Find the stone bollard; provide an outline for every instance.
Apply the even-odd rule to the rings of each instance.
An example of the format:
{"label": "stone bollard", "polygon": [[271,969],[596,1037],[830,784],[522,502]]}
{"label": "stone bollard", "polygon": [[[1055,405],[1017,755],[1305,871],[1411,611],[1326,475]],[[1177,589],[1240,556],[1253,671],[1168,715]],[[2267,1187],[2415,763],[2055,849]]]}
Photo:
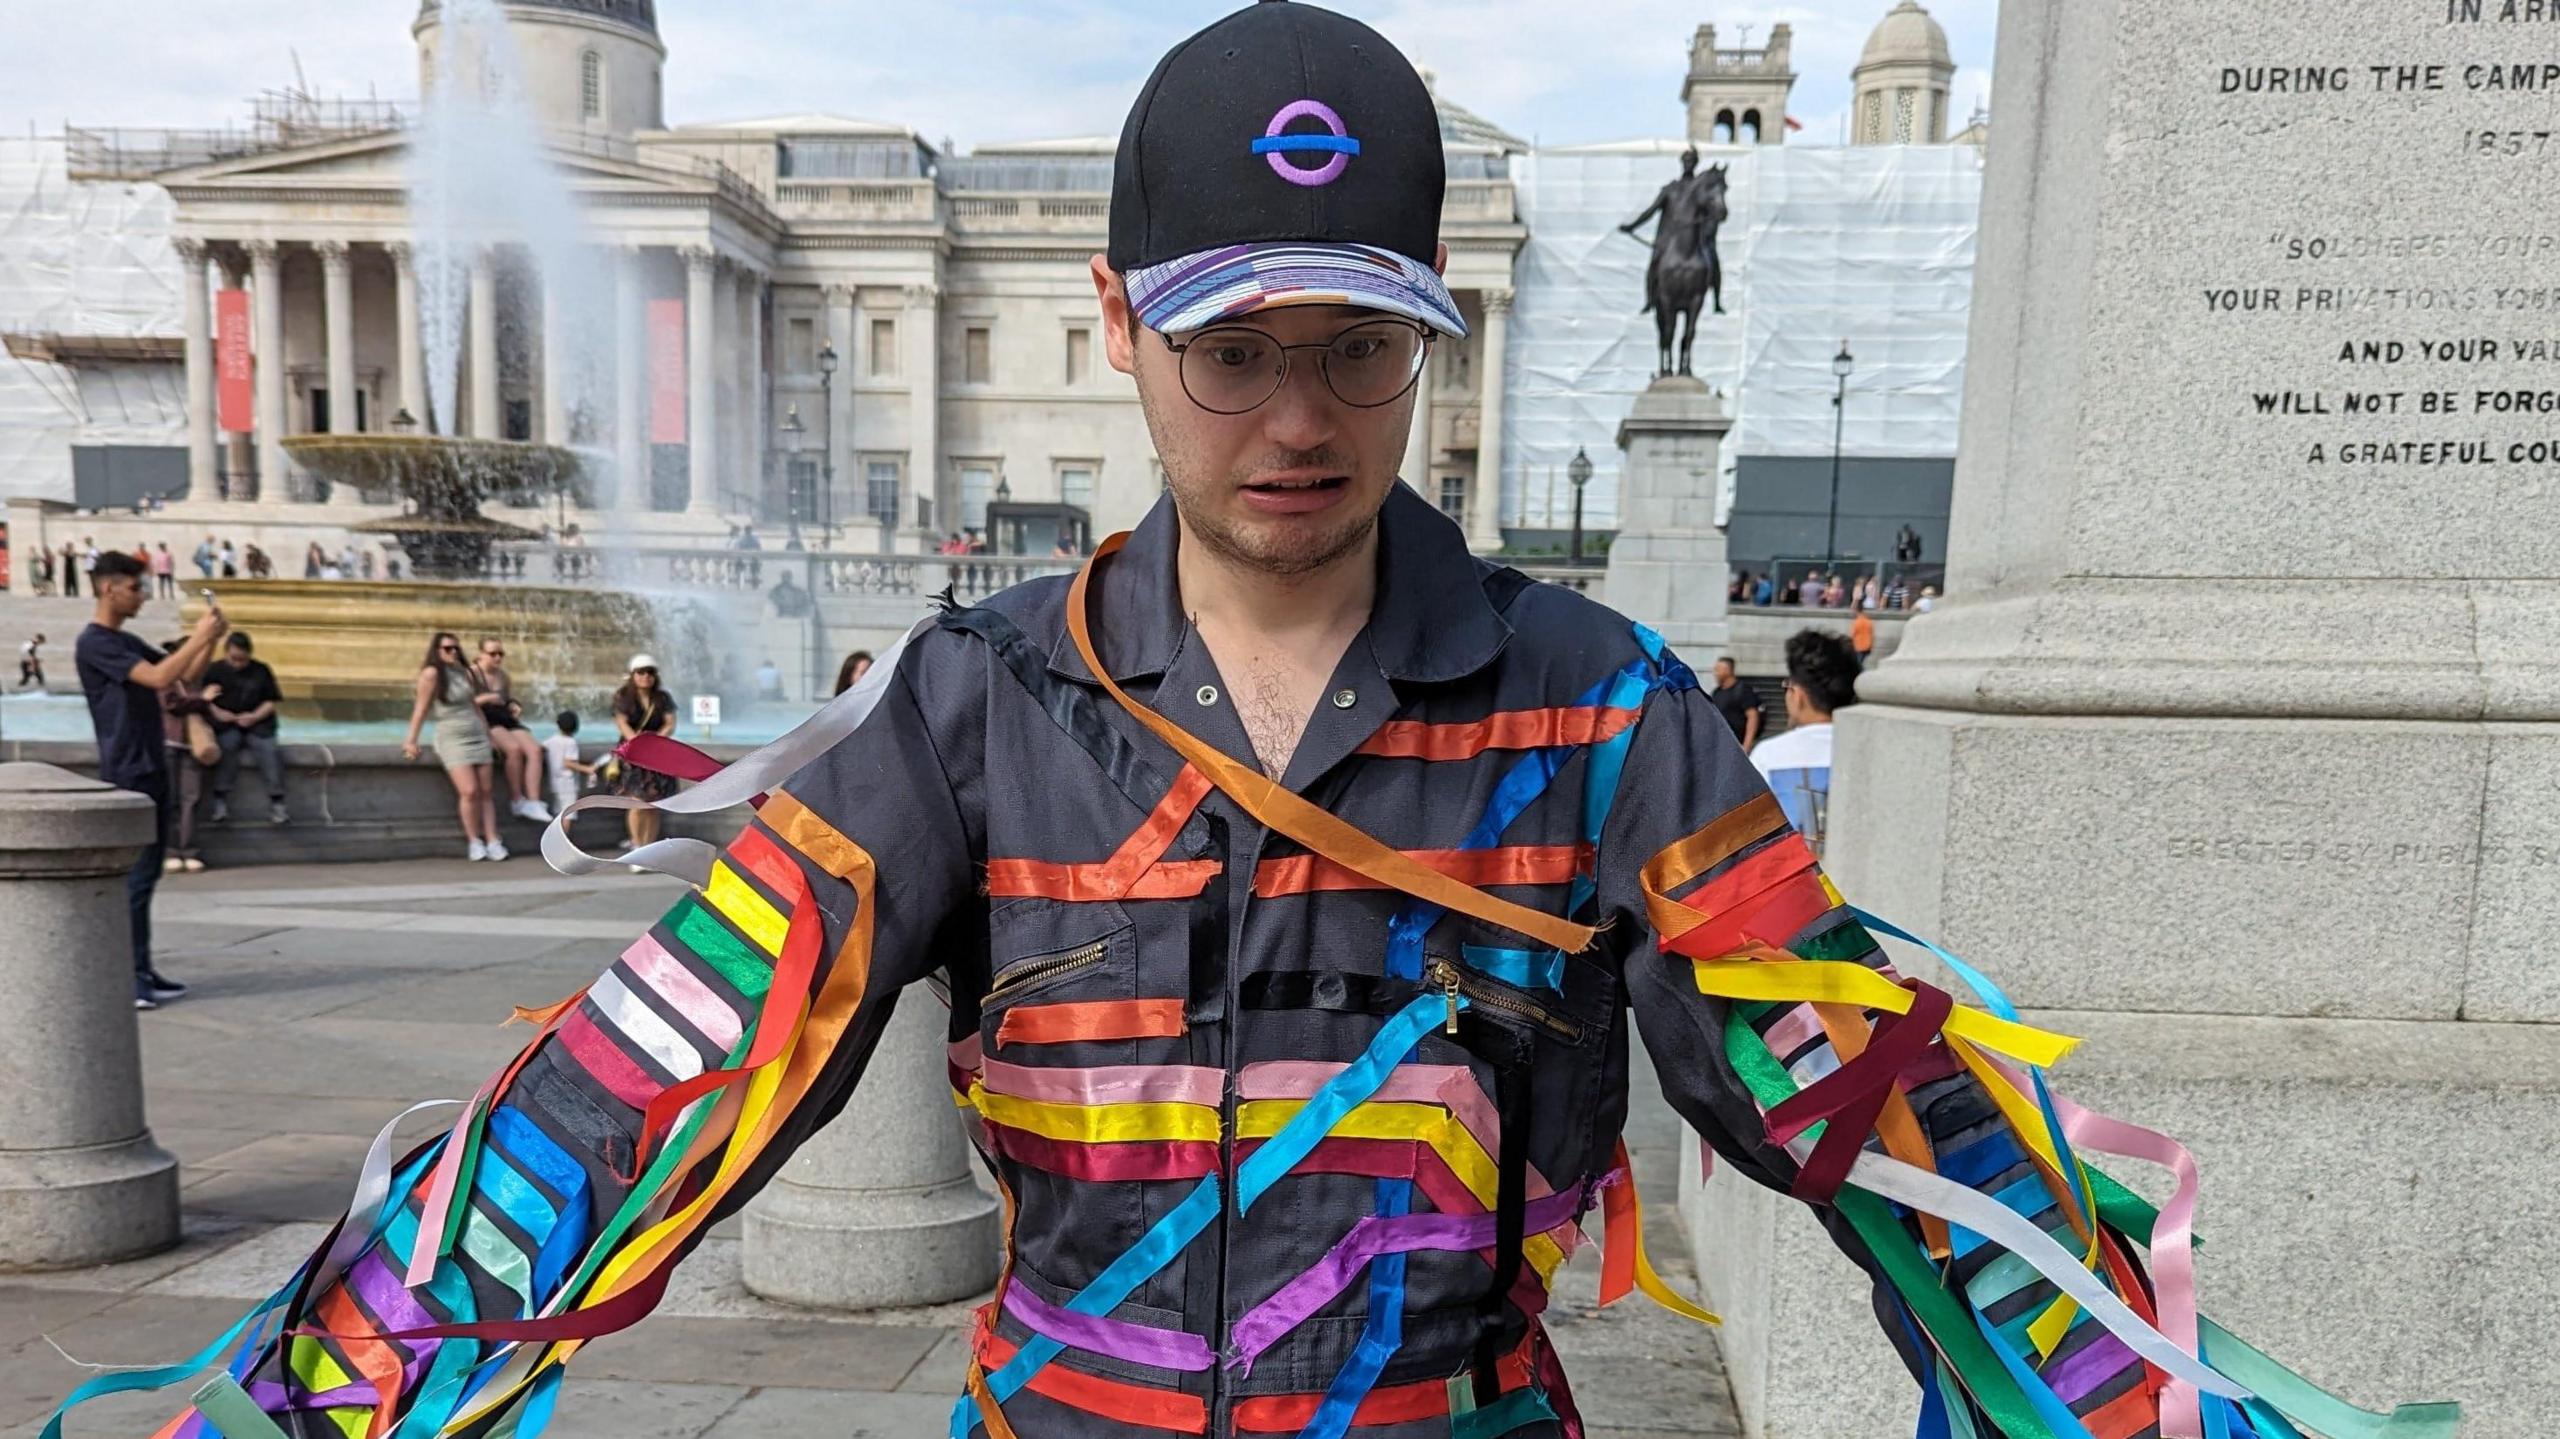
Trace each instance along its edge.
{"label": "stone bollard", "polygon": [[998,1203],[972,1182],[970,1151],[949,1098],[943,1010],[925,993],[909,992],[887,1025],[858,1090],[839,1116],[807,1141],[743,1212],[743,1279],[750,1291],[781,1302],[819,1308],[863,1309],[943,1302],[982,1293],[994,1282],[1000,1261]]}
{"label": "stone bollard", "polygon": [[180,1238],[178,1161],[157,1147],[145,1124],[138,1031],[135,1019],[125,878],[157,822],[151,801],[45,764],[0,763],[0,950],[0,994],[17,1020],[9,1043],[0,1046],[0,1270],[67,1268],[130,1258],[168,1247]]}

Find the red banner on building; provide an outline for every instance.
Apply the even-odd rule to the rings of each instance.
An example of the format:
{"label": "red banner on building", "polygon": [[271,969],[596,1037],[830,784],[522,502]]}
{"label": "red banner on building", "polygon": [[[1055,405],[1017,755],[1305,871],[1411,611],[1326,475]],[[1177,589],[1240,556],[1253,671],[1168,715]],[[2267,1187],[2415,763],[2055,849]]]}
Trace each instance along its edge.
{"label": "red banner on building", "polygon": [[254,429],[253,357],[251,345],[248,292],[242,289],[228,288],[217,290],[215,343],[217,428],[227,432],[248,433]]}
{"label": "red banner on building", "polygon": [[687,441],[686,329],[685,302],[681,299],[653,299],[648,302],[648,347],[650,402],[649,438],[652,444],[681,444]]}

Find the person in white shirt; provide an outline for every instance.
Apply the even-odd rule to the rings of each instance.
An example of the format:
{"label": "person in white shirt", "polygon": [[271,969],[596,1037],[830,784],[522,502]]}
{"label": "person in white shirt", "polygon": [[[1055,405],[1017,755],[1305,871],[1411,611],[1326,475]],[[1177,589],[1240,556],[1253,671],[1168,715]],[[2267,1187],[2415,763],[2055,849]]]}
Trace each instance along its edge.
{"label": "person in white shirt", "polygon": [[1841,636],[1808,629],[1791,636],[1786,647],[1788,676],[1782,693],[1790,727],[1752,748],[1750,758],[1786,814],[1818,856],[1826,834],[1835,711],[1856,703],[1857,658],[1849,642]]}
{"label": "person in white shirt", "polygon": [[557,813],[578,797],[581,789],[580,776],[591,776],[596,773],[597,766],[581,762],[579,744],[575,737],[581,720],[575,711],[563,711],[556,716],[557,732],[541,742],[553,798],[553,812]]}

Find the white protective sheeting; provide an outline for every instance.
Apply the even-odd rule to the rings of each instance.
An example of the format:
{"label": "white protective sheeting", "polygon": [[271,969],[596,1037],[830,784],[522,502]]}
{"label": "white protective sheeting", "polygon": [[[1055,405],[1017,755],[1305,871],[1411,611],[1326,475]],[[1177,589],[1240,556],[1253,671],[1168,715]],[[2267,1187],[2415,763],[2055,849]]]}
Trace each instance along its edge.
{"label": "white protective sheeting", "polygon": [[[1842,448],[1853,456],[1950,458],[1956,451],[1981,181],[1981,150],[1968,146],[1827,148],[1701,146],[1701,167],[1727,165],[1729,218],[1720,235],[1726,315],[1705,311],[1692,359],[1696,376],[1725,392],[1737,425],[1723,457],[1829,455],[1833,441],[1832,360],[1845,338],[1855,358]],[[1683,141],[1645,141],[1541,150],[1513,159],[1519,209],[1527,229],[1509,338],[1503,486],[1504,521],[1519,528],[1560,528],[1570,522],[1571,492],[1563,470],[1579,446],[1595,465],[1585,502],[1585,525],[1605,529],[1617,524],[1617,427],[1655,370],[1655,319],[1641,313],[1652,223],[1636,239],[1619,233],[1678,172]]]}
{"label": "white protective sheeting", "polygon": [[[181,333],[179,261],[170,243],[173,205],[166,191],[152,183],[70,181],[61,138],[0,138],[0,332],[73,337],[173,337]],[[0,495],[71,500],[73,443],[184,444],[186,426],[176,365],[115,364],[105,373],[0,354]]]}

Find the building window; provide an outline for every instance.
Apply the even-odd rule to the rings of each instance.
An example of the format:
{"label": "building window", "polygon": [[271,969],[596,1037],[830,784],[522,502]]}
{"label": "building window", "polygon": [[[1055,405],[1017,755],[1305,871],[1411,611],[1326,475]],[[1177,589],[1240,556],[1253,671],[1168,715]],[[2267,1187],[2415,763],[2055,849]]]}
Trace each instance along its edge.
{"label": "building window", "polygon": [[1061,464],[1058,470],[1059,490],[1062,503],[1084,510],[1089,516],[1093,511],[1096,495],[1096,467],[1090,462],[1073,462]]}
{"label": "building window", "polygon": [[1869,91],[1865,97],[1862,114],[1858,126],[1858,143],[1880,143],[1883,139],[1883,97],[1881,91]]}
{"label": "building window", "polygon": [[1740,144],[1755,145],[1762,143],[1763,130],[1761,113],[1755,109],[1745,113],[1736,137]]}
{"label": "building window", "polygon": [[808,317],[792,317],[787,319],[785,333],[785,363],[790,373],[805,374],[813,372],[816,367],[815,319]]}
{"label": "building window", "polygon": [[984,531],[987,526],[987,513],[995,482],[995,471],[992,466],[981,464],[964,464],[961,469],[960,524],[964,530]]}
{"label": "building window", "polygon": [[885,459],[876,459],[866,462],[866,511],[886,530],[896,528],[900,511],[900,476],[897,461]]}
{"label": "building window", "polygon": [[1066,333],[1065,366],[1065,383],[1072,388],[1086,383],[1090,376],[1092,333],[1090,328],[1070,328]]}
{"label": "building window", "polygon": [[797,524],[815,524],[818,519],[818,499],[820,468],[818,460],[804,457],[792,457],[788,463],[788,498],[790,519]]}
{"label": "building window", "polygon": [[963,357],[963,383],[981,385],[991,383],[991,329],[986,326],[968,326],[964,332]]}
{"label": "building window", "polygon": [[869,374],[876,379],[893,377],[898,373],[896,319],[875,317],[869,321]]}
{"label": "building window", "polygon": [[1896,91],[1893,128],[1891,139],[1894,144],[1910,144],[1914,138],[1915,104],[1915,92],[1909,88],[1903,88]]}
{"label": "building window", "polygon": [[1439,479],[1438,494],[1438,506],[1443,513],[1463,526],[1467,519],[1468,481],[1461,475],[1444,475]]}
{"label": "building window", "polygon": [[602,111],[602,79],[600,54],[592,49],[582,52],[580,63],[581,69],[581,114],[588,119],[600,118]]}

